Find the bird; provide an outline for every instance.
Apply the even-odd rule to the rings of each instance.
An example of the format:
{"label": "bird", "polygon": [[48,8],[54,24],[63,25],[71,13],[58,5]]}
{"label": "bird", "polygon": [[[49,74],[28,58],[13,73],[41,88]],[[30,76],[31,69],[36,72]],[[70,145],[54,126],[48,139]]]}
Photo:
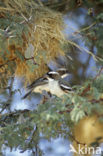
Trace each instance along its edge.
{"label": "bird", "polygon": [[63,78],[65,78],[68,74],[66,69],[65,68],[61,68],[56,71],[51,71],[47,72],[44,76],[36,80],[29,85],[28,84],[27,88],[29,91],[28,93],[24,95],[23,99],[25,98],[33,92],[42,94],[42,93],[44,90],[51,95],[55,95],[59,97],[60,97],[69,92],[72,92],[72,88],[65,82],[64,84]]}

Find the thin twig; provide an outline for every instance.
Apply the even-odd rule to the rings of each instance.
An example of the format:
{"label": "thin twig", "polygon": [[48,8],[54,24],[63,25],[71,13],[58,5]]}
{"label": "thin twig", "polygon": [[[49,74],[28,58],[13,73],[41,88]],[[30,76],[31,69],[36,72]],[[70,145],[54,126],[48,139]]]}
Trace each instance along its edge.
{"label": "thin twig", "polygon": [[6,118],[7,119],[11,117],[14,117],[12,118],[19,116],[20,114],[24,114],[30,112],[30,110],[26,109],[25,110],[21,110],[13,112],[6,113],[1,115],[0,118],[0,124],[2,122],[6,122]]}
{"label": "thin twig", "polygon": [[84,145],[85,147],[85,143],[82,143],[77,140],[72,134],[69,134],[69,135],[73,140],[74,141],[78,144]]}
{"label": "thin twig", "polygon": [[23,58],[26,60],[24,61],[33,60],[33,64],[36,65],[40,65],[37,63],[36,62],[34,59],[34,57],[29,57],[31,58]]}
{"label": "thin twig", "polygon": [[101,67],[98,73],[93,80],[94,81],[100,76],[103,70],[103,67]]}
{"label": "thin twig", "polygon": [[75,34],[82,33],[80,32],[86,31],[92,27],[97,23],[95,22],[93,23],[87,27],[86,27],[75,32],[73,33]]}
{"label": "thin twig", "polygon": [[0,64],[0,68],[8,64],[8,63],[16,60],[16,56],[15,58],[13,58],[9,60],[2,64]]}
{"label": "thin twig", "polygon": [[40,6],[44,6],[42,2],[40,1],[42,0],[37,0],[40,5]]}
{"label": "thin twig", "polygon": [[82,51],[83,50],[92,56],[95,61],[98,61],[99,60],[103,62],[103,58],[101,58],[97,56],[94,55],[93,52],[90,51],[83,47],[80,47],[79,45],[72,41],[68,40],[68,43],[74,46],[80,50]]}

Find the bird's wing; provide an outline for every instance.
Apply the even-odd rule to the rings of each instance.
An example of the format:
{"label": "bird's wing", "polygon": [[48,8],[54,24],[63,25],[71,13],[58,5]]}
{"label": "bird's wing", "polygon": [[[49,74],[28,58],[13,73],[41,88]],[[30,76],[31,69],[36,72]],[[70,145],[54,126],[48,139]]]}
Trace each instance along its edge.
{"label": "bird's wing", "polygon": [[40,78],[31,83],[29,86],[26,87],[29,89],[31,89],[41,85],[47,84],[48,83],[48,79],[45,77],[41,78]]}
{"label": "bird's wing", "polygon": [[62,90],[67,91],[73,91],[73,90],[69,83],[66,81],[62,79],[59,80],[59,85]]}
{"label": "bird's wing", "polygon": [[33,90],[30,91],[23,96],[22,99],[24,99],[33,92],[31,91]]}
{"label": "bird's wing", "polygon": [[67,91],[73,91],[72,88],[63,84],[61,84],[60,87],[62,90]]}
{"label": "bird's wing", "polygon": [[36,88],[38,86],[40,86],[48,83],[48,79],[46,77],[40,78],[36,80],[29,85],[27,86],[28,92],[21,98],[24,99],[29,95],[31,94],[35,87]]}

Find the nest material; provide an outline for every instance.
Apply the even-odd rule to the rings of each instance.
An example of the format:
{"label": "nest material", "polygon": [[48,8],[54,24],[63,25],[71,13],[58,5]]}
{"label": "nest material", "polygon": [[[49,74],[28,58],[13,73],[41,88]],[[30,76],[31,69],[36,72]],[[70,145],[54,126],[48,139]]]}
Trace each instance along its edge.
{"label": "nest material", "polygon": [[[11,38],[10,37],[6,38],[5,42],[6,46],[4,51],[8,50],[9,52],[9,56],[7,53],[7,60],[9,60],[15,58],[14,62],[16,65],[15,74],[18,76],[23,76],[25,77],[27,81],[32,81],[30,80],[36,79],[41,76],[46,72],[48,71],[47,64],[49,61],[54,59],[59,55],[64,55],[64,52],[61,47],[61,44],[63,44],[65,40],[62,31],[64,27],[61,14],[59,14],[44,7],[42,7],[32,0],[3,0],[5,1],[1,1],[0,13],[0,17],[2,20],[0,25],[2,30],[9,26],[10,30],[10,32],[15,32],[13,33],[15,37]],[[29,54],[29,58],[33,57],[35,62],[35,64],[32,63],[33,60],[25,59],[25,52],[29,45],[30,44],[32,44],[34,48],[33,55]],[[0,58],[5,65],[5,60]],[[1,48],[0,48],[1,51],[3,49]],[[29,60],[29,64],[28,66],[28,62]],[[32,68],[32,72],[31,70],[30,68]],[[13,74],[11,71],[11,75]],[[1,36],[4,37],[6,36]],[[8,65],[9,67],[9,62]]]}

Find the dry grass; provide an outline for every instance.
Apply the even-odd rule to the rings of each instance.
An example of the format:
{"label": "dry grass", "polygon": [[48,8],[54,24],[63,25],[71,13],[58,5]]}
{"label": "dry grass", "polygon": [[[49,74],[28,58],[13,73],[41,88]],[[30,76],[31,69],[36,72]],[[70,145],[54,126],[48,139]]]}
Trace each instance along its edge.
{"label": "dry grass", "polygon": [[[15,19],[15,24],[22,23],[20,26],[26,26],[30,33],[26,34],[24,30],[20,35],[14,38],[12,42],[7,42],[9,51],[12,53],[13,51],[13,57],[17,57],[16,62],[16,68],[15,72],[17,76],[23,76],[25,77],[27,81],[31,81],[34,79],[36,79],[41,76],[46,72],[48,71],[47,64],[50,60],[54,59],[59,55],[64,55],[64,51],[62,50],[60,45],[64,43],[65,41],[62,31],[64,27],[61,14],[58,13],[47,9],[48,8],[42,7],[36,3],[32,0],[3,0],[0,9],[0,15],[5,19],[7,18],[7,14],[11,15],[15,15],[17,19]],[[36,67],[32,73],[27,64],[27,60],[22,61],[15,55],[15,51],[19,48],[20,53],[21,52],[23,56],[25,56],[25,52],[30,43],[34,46],[34,50],[33,55],[35,61],[38,65],[37,69]],[[22,47],[19,47],[22,45],[17,44],[20,39],[23,43]],[[12,48],[10,49],[9,47],[13,47],[13,50]],[[10,59],[9,56],[8,59]],[[15,30],[18,31],[20,30]]]}

